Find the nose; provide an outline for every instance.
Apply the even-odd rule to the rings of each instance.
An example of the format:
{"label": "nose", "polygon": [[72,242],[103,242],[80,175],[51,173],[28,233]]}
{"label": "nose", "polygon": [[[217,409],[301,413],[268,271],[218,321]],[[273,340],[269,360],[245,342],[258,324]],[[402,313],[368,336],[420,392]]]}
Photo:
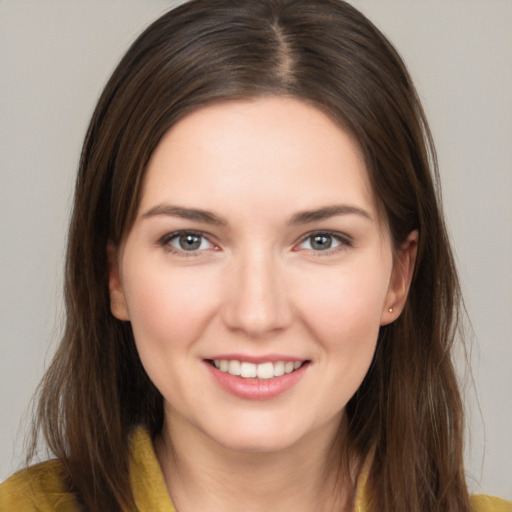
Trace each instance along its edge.
{"label": "nose", "polygon": [[283,277],[282,265],[275,257],[262,251],[255,250],[245,254],[236,259],[229,271],[227,291],[223,305],[222,317],[225,324],[230,330],[237,330],[252,338],[263,338],[285,329],[289,326],[292,320],[292,310]]}

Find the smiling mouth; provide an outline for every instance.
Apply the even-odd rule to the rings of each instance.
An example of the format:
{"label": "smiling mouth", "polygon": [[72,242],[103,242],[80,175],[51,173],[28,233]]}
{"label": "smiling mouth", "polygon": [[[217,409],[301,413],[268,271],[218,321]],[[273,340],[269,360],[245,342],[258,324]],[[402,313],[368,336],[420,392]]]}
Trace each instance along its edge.
{"label": "smiling mouth", "polygon": [[268,362],[257,364],[245,361],[235,360],[216,359],[207,361],[221,372],[247,379],[252,378],[256,378],[262,380],[266,380],[292,373],[310,361],[284,361]]}

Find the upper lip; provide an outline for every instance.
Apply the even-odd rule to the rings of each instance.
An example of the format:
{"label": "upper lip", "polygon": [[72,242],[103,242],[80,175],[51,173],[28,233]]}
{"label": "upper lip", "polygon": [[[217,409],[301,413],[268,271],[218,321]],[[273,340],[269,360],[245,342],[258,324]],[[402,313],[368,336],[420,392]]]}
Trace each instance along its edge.
{"label": "upper lip", "polygon": [[240,354],[220,354],[205,358],[207,360],[236,360],[256,364],[260,364],[268,362],[277,362],[281,361],[286,362],[303,362],[309,360],[305,358],[287,355],[277,354],[269,354],[257,356],[252,355]]}

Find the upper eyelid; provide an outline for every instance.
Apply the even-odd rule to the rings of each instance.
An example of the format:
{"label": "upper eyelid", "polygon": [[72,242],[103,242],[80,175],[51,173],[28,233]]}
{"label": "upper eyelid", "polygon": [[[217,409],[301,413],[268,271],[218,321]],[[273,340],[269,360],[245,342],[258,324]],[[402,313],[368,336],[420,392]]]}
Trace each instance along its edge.
{"label": "upper eyelid", "polygon": [[[295,244],[292,250],[295,252],[303,251],[312,256],[320,258],[324,257],[325,258],[332,256],[341,254],[349,249],[354,248],[354,241],[352,237],[343,233],[323,230],[317,230],[305,235]],[[338,243],[335,247],[331,247],[321,250],[316,250],[313,248],[301,248],[300,245],[310,238],[319,235],[326,235],[335,238]]]}
{"label": "upper eyelid", "polygon": [[157,241],[159,245],[172,247],[172,250],[179,252],[189,253],[189,255],[196,253],[202,252],[205,250],[186,251],[170,246],[170,242],[183,235],[191,234],[197,236],[201,237],[207,240],[212,246],[217,247],[219,244],[212,240],[210,235],[202,231],[195,230],[189,229],[179,230],[167,233],[160,237]]}
{"label": "upper eyelid", "polygon": [[[353,245],[354,241],[352,237],[348,234],[336,231],[317,229],[308,232],[300,236],[296,242],[292,245],[295,247],[305,241],[309,238],[314,236],[323,235],[331,236],[340,242],[344,245]],[[191,229],[183,229],[175,231],[167,233],[158,239],[158,242],[163,245],[167,244],[172,240],[184,234],[191,234],[205,238],[211,244],[218,247],[220,244],[215,241],[215,237],[207,232]],[[193,252],[201,252],[199,251],[190,251]]]}
{"label": "upper eyelid", "polygon": [[337,239],[345,243],[353,243],[353,237],[347,234],[336,231],[326,230],[315,230],[302,235],[299,239],[297,243],[301,243],[311,237],[321,235],[327,235]]}
{"label": "upper eyelid", "polygon": [[173,239],[182,235],[190,234],[202,237],[207,239],[213,244],[212,238],[215,238],[211,235],[203,231],[191,229],[182,229],[180,230],[172,231],[165,234],[159,238],[159,241],[166,240],[168,241]]}

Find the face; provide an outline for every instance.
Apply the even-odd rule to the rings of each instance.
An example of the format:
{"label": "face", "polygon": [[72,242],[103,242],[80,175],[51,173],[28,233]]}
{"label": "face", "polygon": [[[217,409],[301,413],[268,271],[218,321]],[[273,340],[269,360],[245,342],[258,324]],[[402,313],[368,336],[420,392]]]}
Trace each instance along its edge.
{"label": "face", "polygon": [[147,167],[138,214],[121,247],[111,250],[110,289],[113,315],[131,323],[138,351],[147,373],[164,397],[166,423],[225,447],[245,451],[275,451],[291,447],[313,436],[331,438],[338,428],[346,405],[361,383],[374,355],[379,327],[396,319],[404,303],[411,272],[415,243],[414,235],[393,254],[387,227],[379,219],[363,158],[354,139],[319,110],[296,99],[268,98],[249,101],[234,101],[206,107],[188,115],[169,130],[157,147]]}

